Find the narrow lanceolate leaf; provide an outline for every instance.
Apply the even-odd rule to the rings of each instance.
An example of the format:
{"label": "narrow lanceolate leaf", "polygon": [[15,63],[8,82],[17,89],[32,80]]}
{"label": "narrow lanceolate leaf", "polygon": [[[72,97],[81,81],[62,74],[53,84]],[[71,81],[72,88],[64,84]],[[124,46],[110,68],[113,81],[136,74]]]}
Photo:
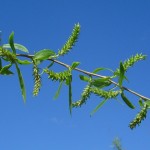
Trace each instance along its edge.
{"label": "narrow lanceolate leaf", "polygon": [[[24,46],[20,44],[14,43],[14,48],[17,50],[19,50],[24,52],[29,53],[28,49]],[[8,49],[11,48],[10,44],[4,44],[3,47],[4,48]]]}
{"label": "narrow lanceolate leaf", "polygon": [[138,104],[139,102],[140,107],[143,107],[144,104],[142,99],[140,97]]}
{"label": "narrow lanceolate leaf", "polygon": [[13,72],[9,70],[4,70],[6,71],[0,71],[0,74],[3,75],[10,75],[15,74]]}
{"label": "narrow lanceolate leaf", "polygon": [[57,99],[60,94],[61,89],[63,84],[63,81],[61,81],[59,85],[58,89],[54,97],[54,99]]}
{"label": "narrow lanceolate leaf", "polygon": [[22,65],[26,65],[31,64],[31,62],[27,60],[23,60],[17,59],[17,62]]}
{"label": "narrow lanceolate leaf", "polygon": [[119,81],[119,86],[122,86],[123,81],[125,72],[124,67],[121,61],[120,63],[120,68]]}
{"label": "narrow lanceolate leaf", "polygon": [[55,52],[51,50],[47,49],[42,49],[44,50],[39,51],[34,55],[34,59],[37,60],[42,61],[47,59],[50,58],[55,55]]}
{"label": "narrow lanceolate leaf", "polygon": [[105,69],[103,68],[96,68],[93,72],[93,73],[97,73]]}
{"label": "narrow lanceolate leaf", "polygon": [[92,115],[100,109],[105,103],[108,99],[104,99],[100,104],[98,104],[96,108],[92,111],[91,115]]}
{"label": "narrow lanceolate leaf", "polygon": [[16,50],[14,44],[14,32],[12,32],[9,37],[9,43],[12,50],[14,54],[16,54]]}
{"label": "narrow lanceolate leaf", "polygon": [[26,92],[23,78],[20,70],[17,63],[15,62],[16,69],[18,74],[19,81],[22,94],[22,96],[24,100],[25,103],[26,101]]}
{"label": "narrow lanceolate leaf", "polygon": [[94,87],[102,88],[110,85],[112,83],[108,80],[111,78],[97,78],[99,79],[95,79],[92,81],[92,85],[96,86]]}
{"label": "narrow lanceolate leaf", "polygon": [[71,76],[68,81],[69,81],[69,86],[68,84],[69,88],[69,105],[70,115],[72,112],[72,86],[71,83],[72,83],[71,79],[72,81]]}
{"label": "narrow lanceolate leaf", "polygon": [[73,62],[71,66],[71,70],[75,69],[80,63],[81,62]]}
{"label": "narrow lanceolate leaf", "polygon": [[132,109],[136,108],[135,107],[128,99],[124,94],[122,91],[121,96],[123,100],[126,104],[126,105]]}
{"label": "narrow lanceolate leaf", "polygon": [[108,68],[97,68],[92,72],[96,74],[97,73],[103,70],[107,70],[112,72],[114,71]]}
{"label": "narrow lanceolate leaf", "polygon": [[0,70],[0,74],[5,75],[10,75],[14,73],[9,70],[9,68],[13,65],[11,64],[5,66]]}
{"label": "narrow lanceolate leaf", "polygon": [[80,75],[79,74],[80,79],[87,82],[90,82],[90,78],[86,76]]}

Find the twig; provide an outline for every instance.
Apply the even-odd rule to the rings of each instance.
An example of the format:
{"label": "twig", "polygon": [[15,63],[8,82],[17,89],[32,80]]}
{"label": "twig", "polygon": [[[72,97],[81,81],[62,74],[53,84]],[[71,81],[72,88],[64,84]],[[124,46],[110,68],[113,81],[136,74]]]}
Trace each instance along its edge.
{"label": "twig", "polygon": [[[113,80],[109,80],[111,83],[121,88],[122,89],[127,91],[141,98],[146,101],[148,101],[146,100],[150,101],[150,98],[144,96],[126,87],[122,86],[120,87],[118,83],[114,82]],[[103,76],[99,74],[97,74],[83,70],[79,68],[75,68],[74,70],[78,71],[87,75],[94,76],[102,78],[106,78],[108,76]],[[70,67],[71,66],[60,61],[53,59],[47,59],[61,65],[67,68],[68,68]],[[20,54],[16,54],[16,56],[26,57],[32,59],[30,58],[34,57],[34,55]]]}

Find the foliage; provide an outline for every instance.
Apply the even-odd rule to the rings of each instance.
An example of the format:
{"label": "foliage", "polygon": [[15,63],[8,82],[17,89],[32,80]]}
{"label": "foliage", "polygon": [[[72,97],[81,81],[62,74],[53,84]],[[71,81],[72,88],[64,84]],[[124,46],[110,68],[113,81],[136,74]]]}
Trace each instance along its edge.
{"label": "foliage", "polygon": [[[131,109],[135,109],[135,107],[132,103],[126,96],[125,92],[129,92],[134,95],[138,97],[141,110],[136,116],[132,122],[128,125],[132,129],[136,127],[136,125],[140,125],[141,121],[146,118],[147,112],[150,107],[150,99],[128,88],[123,86],[126,79],[127,81],[126,73],[128,70],[130,68],[138,62],[146,59],[146,55],[141,54],[137,54],[132,56],[123,62],[121,61],[118,68],[114,71],[110,69],[106,68],[97,68],[92,72],[90,72],[77,68],[81,62],[73,62],[70,66],[58,60],[60,57],[65,55],[70,52],[77,41],[80,31],[80,24],[75,24],[72,32],[70,36],[66,42],[58,52],[54,52],[53,50],[49,49],[44,49],[37,52],[33,55],[29,55],[28,49],[24,46],[20,44],[14,42],[14,32],[11,33],[9,37],[8,44],[3,44],[0,48],[0,75],[11,75],[15,74],[11,70],[12,66],[15,66],[18,77],[19,82],[22,95],[25,103],[26,99],[26,91],[24,82],[22,74],[19,65],[33,65],[33,74],[34,82],[33,95],[36,96],[38,95],[42,86],[42,74],[48,74],[48,79],[54,82],[59,82],[60,84],[54,98],[56,98],[59,96],[61,88],[63,83],[68,87],[69,105],[69,109],[71,114],[73,108],[77,108],[82,106],[86,104],[92,93],[93,94],[101,98],[100,102],[91,113],[91,116],[100,109],[108,100],[121,98],[126,105]],[[80,72],[79,78],[82,82],[86,82],[87,84],[83,90],[80,99],[76,101],[72,101],[72,82],[73,70]],[[51,66],[55,63],[63,66],[67,68],[60,72],[55,72]],[[39,68],[39,66],[42,62],[47,60],[51,62],[51,64],[44,68]],[[109,76],[103,76],[99,74],[102,70],[106,70],[110,71],[111,75]],[[19,57],[23,57],[23,60],[19,59]],[[3,67],[3,63],[6,64]],[[22,52],[24,53],[19,53],[19,51]]]}

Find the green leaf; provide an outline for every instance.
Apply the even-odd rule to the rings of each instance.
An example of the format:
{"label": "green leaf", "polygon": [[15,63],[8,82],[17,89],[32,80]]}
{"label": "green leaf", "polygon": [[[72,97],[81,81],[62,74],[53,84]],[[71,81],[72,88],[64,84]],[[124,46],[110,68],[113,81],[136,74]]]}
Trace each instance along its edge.
{"label": "green leaf", "polygon": [[72,112],[72,84],[71,86],[72,81],[70,80],[72,80],[70,76],[69,81],[69,105],[70,115]]}
{"label": "green leaf", "polygon": [[22,94],[22,96],[24,100],[25,103],[26,101],[26,92],[24,83],[22,75],[17,63],[15,62],[16,69],[18,74],[19,81]]}
{"label": "green leaf", "polygon": [[123,100],[126,104],[126,105],[132,109],[136,108],[135,107],[128,99],[124,94],[122,91],[121,96]]}
{"label": "green leaf", "polygon": [[95,79],[92,81],[92,85],[96,86],[94,87],[102,88],[110,85],[112,83],[108,80],[111,78],[107,77],[109,78],[101,78]]}
{"label": "green leaf", "polygon": [[144,106],[143,102],[144,101],[140,98],[139,102],[138,102],[141,108],[142,107]]}
{"label": "green leaf", "polygon": [[[14,48],[16,49],[24,52],[29,53],[28,49],[24,46],[20,44],[14,43]],[[4,44],[3,47],[4,48],[8,49],[11,48],[10,44]]]}
{"label": "green leaf", "polygon": [[86,77],[88,76],[79,75],[80,79],[87,82],[90,82],[90,78]]}
{"label": "green leaf", "polygon": [[[147,106],[148,104],[148,108],[150,108],[150,101],[149,100],[144,102]],[[144,105],[144,104],[143,103],[143,105]]]}
{"label": "green leaf", "polygon": [[9,70],[6,70],[2,72],[0,70],[0,74],[5,75],[10,75],[15,74],[13,72]]}
{"label": "green leaf", "polygon": [[16,54],[16,50],[14,44],[14,32],[12,32],[9,37],[9,43],[12,50],[14,54]]}
{"label": "green leaf", "polygon": [[9,68],[13,65],[11,64],[5,66],[0,70],[0,74],[5,75],[10,75],[14,73],[9,70]]}
{"label": "green leaf", "polygon": [[70,79],[68,77],[65,82],[65,83],[68,87],[70,83]]}
{"label": "green leaf", "polygon": [[97,73],[100,71],[104,70],[108,70],[112,72],[114,71],[108,68],[97,68],[92,72],[96,74]]}
{"label": "green leaf", "polygon": [[10,65],[7,65],[1,68],[1,71],[4,71],[9,69],[12,65],[13,64],[8,64]]}
{"label": "green leaf", "polygon": [[17,62],[22,65],[26,65],[31,64],[31,62],[27,60],[23,60],[17,59]]}
{"label": "green leaf", "polygon": [[122,86],[122,84],[124,77],[125,72],[124,67],[121,61],[120,64],[120,68],[119,81],[119,86]]}
{"label": "green leaf", "polygon": [[92,72],[96,74],[97,73],[100,71],[104,70],[104,68],[97,68]]}
{"label": "green leaf", "polygon": [[101,103],[97,105],[97,107],[92,111],[91,116],[101,108],[105,103],[108,99],[104,99]]}
{"label": "green leaf", "polygon": [[60,94],[60,91],[62,87],[63,83],[63,81],[61,81],[59,85],[58,89],[54,97],[54,99],[57,99]]}
{"label": "green leaf", "polygon": [[76,68],[80,63],[81,62],[73,62],[71,66],[71,68],[72,70]]}
{"label": "green leaf", "polygon": [[39,51],[34,55],[34,59],[42,61],[47,59],[50,58],[50,57],[55,55],[55,52],[51,50],[47,49],[44,49]]}

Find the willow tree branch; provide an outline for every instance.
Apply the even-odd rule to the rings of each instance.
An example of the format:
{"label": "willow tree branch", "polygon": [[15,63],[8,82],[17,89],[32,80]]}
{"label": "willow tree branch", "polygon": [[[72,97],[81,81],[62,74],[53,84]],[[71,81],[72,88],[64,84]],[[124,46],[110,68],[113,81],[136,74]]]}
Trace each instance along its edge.
{"label": "willow tree branch", "polygon": [[[122,86],[119,85],[119,84],[112,80],[109,80],[111,83],[117,86],[122,89],[127,91],[141,98],[146,101],[148,101],[146,100],[150,101],[150,98],[144,96],[126,87]],[[108,76],[103,76],[99,74],[97,74],[83,70],[79,68],[77,68],[73,69],[82,73],[90,76],[94,76],[102,78],[106,78]],[[55,59],[47,59],[54,62],[67,68],[71,67],[70,66],[70,65],[67,64],[62,62]],[[16,54],[16,56],[19,56],[28,58],[32,59],[30,58],[34,57],[34,55],[20,54]]]}

